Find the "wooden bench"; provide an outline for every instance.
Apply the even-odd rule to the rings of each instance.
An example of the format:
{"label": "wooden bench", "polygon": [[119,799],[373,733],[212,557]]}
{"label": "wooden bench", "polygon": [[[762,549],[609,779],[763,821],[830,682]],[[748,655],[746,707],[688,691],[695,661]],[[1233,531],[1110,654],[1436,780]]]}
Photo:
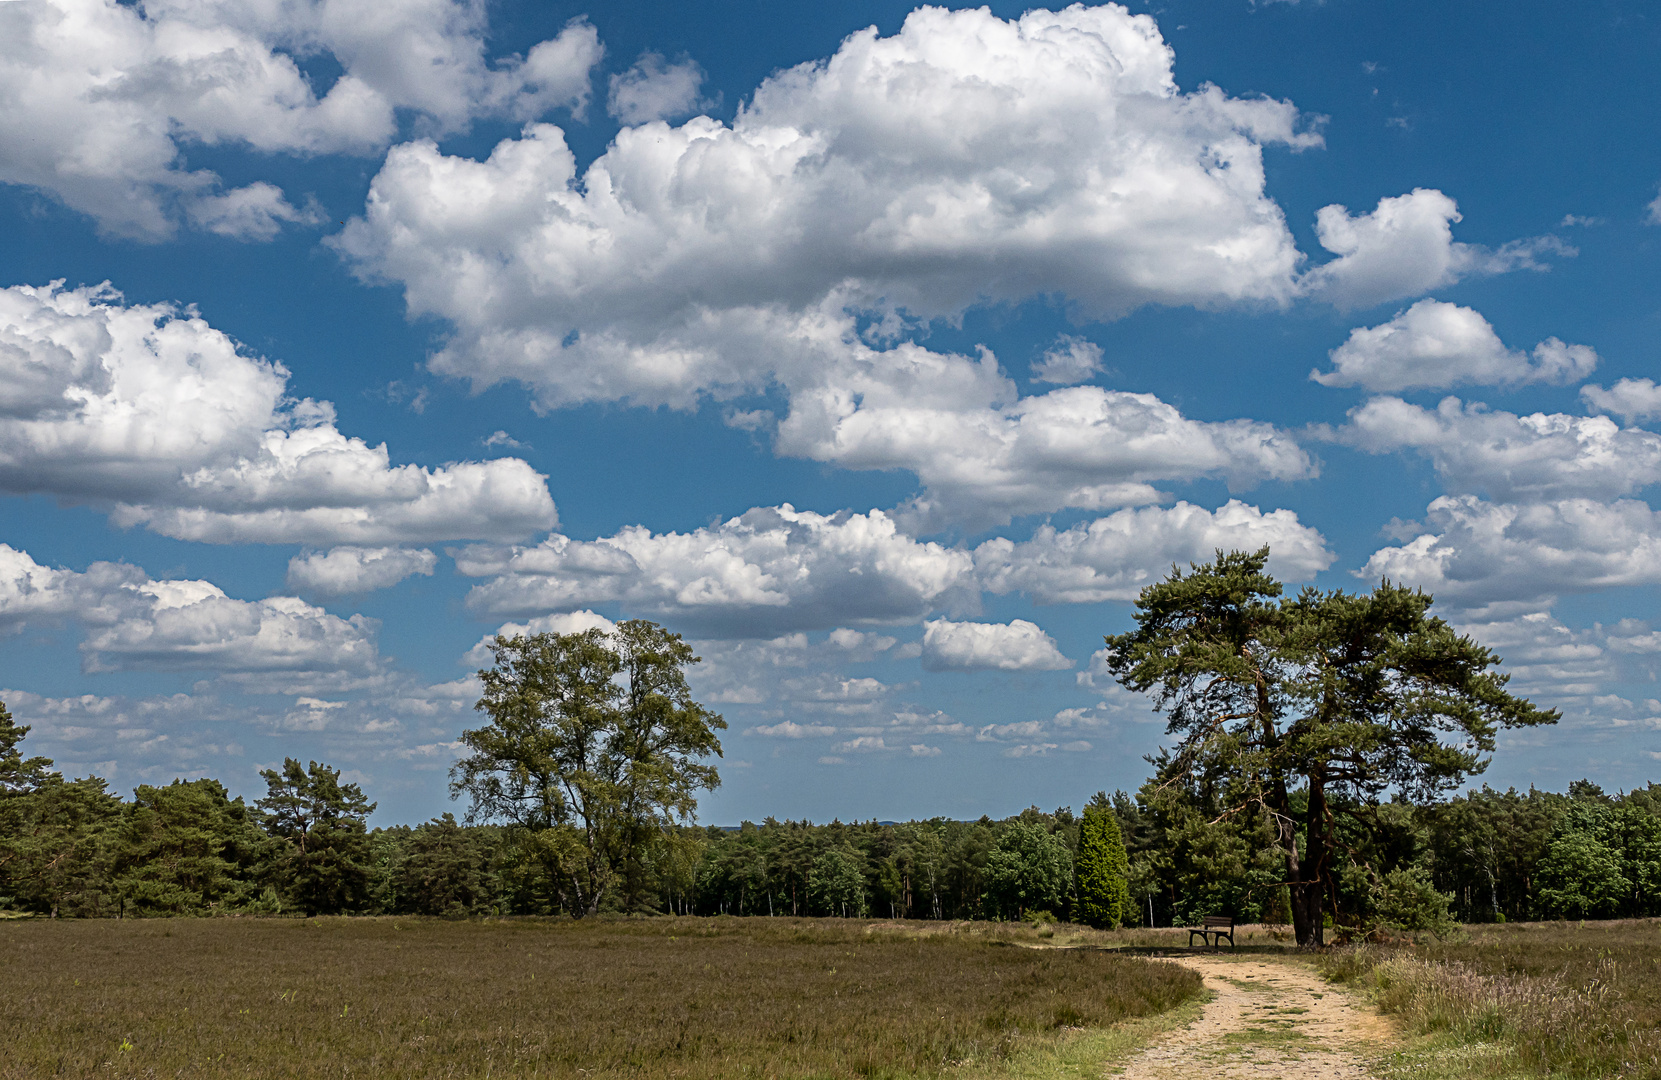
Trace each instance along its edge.
{"label": "wooden bench", "polygon": [[1220,942],[1225,936],[1230,943],[1231,949],[1235,947],[1234,932],[1235,919],[1231,916],[1205,916],[1202,926],[1189,928],[1190,938],[1189,947],[1193,947],[1196,935],[1207,945],[1215,949],[1220,947]]}

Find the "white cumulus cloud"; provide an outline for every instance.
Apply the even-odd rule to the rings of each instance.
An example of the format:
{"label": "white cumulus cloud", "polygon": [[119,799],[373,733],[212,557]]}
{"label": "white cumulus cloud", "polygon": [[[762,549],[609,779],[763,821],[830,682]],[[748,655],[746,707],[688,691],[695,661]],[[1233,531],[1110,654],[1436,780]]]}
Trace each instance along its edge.
{"label": "white cumulus cloud", "polygon": [[1037,381],[1067,385],[1085,382],[1102,372],[1103,351],[1100,346],[1082,337],[1074,335],[1062,335],[1033,368],[1032,377]]}
{"label": "white cumulus cloud", "polygon": [[492,579],[471,590],[467,605],[477,612],[506,616],[538,615],[615,602],[633,613],[683,626],[700,636],[756,638],[797,630],[828,629],[851,623],[898,623],[911,621],[958,597],[973,598],[972,555],[904,535],[882,511],[826,516],[785,506],[755,509],[722,523],[684,533],[655,533],[638,526],[595,541],[577,541],[558,534],[535,546],[478,545],[453,552],[460,573]]}
{"label": "white cumulus cloud", "polygon": [[[280,222],[306,219],[265,181],[222,193],[216,174],[184,167],[181,151],[195,145],[235,144],[265,153],[373,153],[396,136],[398,110],[411,112],[434,131],[456,131],[481,114],[533,119],[560,105],[580,112],[589,94],[589,73],[602,51],[593,28],[579,21],[520,57],[486,60],[484,6],[463,0],[299,0],[250,4],[239,0],[152,0],[138,5],[109,0],[32,0],[0,5],[0,181],[41,189],[96,220],[108,233],[154,240],[172,234],[183,215],[200,227],[247,239],[269,239]],[[323,54],[340,64],[340,74],[320,97],[296,60]]]}
{"label": "white cumulus cloud", "polygon": [[1547,500],[1575,497],[1606,498],[1630,494],[1661,480],[1661,436],[1641,429],[1623,429],[1607,417],[1541,413],[1518,415],[1447,397],[1433,411],[1390,397],[1372,399],[1349,413],[1349,422],[1332,436],[1373,454],[1411,448],[1429,457],[1446,487],[1452,491],[1484,493],[1500,501]]}
{"label": "white cumulus cloud", "polygon": [[384,668],[376,648],[377,622],[357,614],[345,620],[290,596],[248,601],[232,598],[210,582],[195,580],[152,580],[139,568],[125,564],[95,563],[84,572],[43,567],[25,552],[0,544],[0,628],[18,629],[29,623],[77,621],[87,632],[81,646],[84,667],[91,672],[122,670],[197,670],[221,673],[251,684],[274,687],[359,686],[380,675]]}
{"label": "white cumulus cloud", "polygon": [[1661,388],[1650,378],[1623,378],[1607,389],[1596,385],[1581,387],[1580,396],[1589,409],[1618,416],[1628,423],[1651,420],[1661,416]]}
{"label": "white cumulus cloud", "polygon": [[1318,531],[1301,523],[1295,513],[1285,509],[1266,512],[1233,500],[1214,512],[1182,501],[1171,507],[1126,510],[1061,531],[1044,524],[1027,540],[992,539],[975,549],[976,572],[984,588],[995,593],[1023,592],[1041,603],[1084,603],[1134,599],[1142,588],[1164,578],[1173,563],[1208,562],[1218,550],[1255,550],[1267,545],[1271,550],[1269,569],[1278,576],[1293,581],[1307,580],[1330,565],[1335,557]]}
{"label": "white cumulus cloud", "polygon": [[1316,145],[1288,103],[1230,98],[1213,87],[1182,94],[1172,78],[1173,55],[1151,18],[1114,6],[1076,7],[1004,21],[982,10],[918,9],[893,38],[857,32],[829,60],[795,67],[766,79],[729,126],[709,118],[625,128],[582,176],[559,128],[535,124],[482,161],[446,156],[430,141],[395,146],[375,180],[365,216],[349,224],[338,245],[364,276],[402,283],[411,312],[447,317],[457,333],[433,366],[483,384],[514,378],[533,386],[546,405],[600,399],[684,403],[700,390],[764,387],[774,374],[791,383],[804,319],[850,307],[924,319],[951,315],[982,301],[1065,293],[1087,314],[1117,314],[1145,304],[1284,302],[1295,296],[1298,254],[1279,208],[1263,193],[1263,144]]}
{"label": "white cumulus cloud", "polygon": [[1383,548],[1372,555],[1360,575],[1375,580],[1381,577],[1427,590],[1440,601],[1474,609],[1488,608],[1496,618],[1545,608],[1556,595],[1615,587],[1661,584],[1661,516],[1643,502],[1627,499],[1605,502],[1585,498],[1521,505],[1486,502],[1471,494],[1438,497],[1428,507],[1427,524],[1431,531],[1401,545]]}
{"label": "white cumulus cloud", "polygon": [[511,539],[549,527],[558,521],[544,478],[521,460],[509,458],[430,467],[391,464],[388,449],[339,432],[331,404],[287,396],[288,371],[278,364],[244,355],[235,342],[192,311],[165,305],[127,305],[109,286],[69,289],[56,285],[0,289],[0,492],[47,494],[104,508],[120,526],[142,525],[170,537],[218,543],[297,542],[323,545],[420,543],[446,539]]}
{"label": "white cumulus cloud", "polygon": [[1536,345],[1532,356],[1506,347],[1485,318],[1471,308],[1428,299],[1420,301],[1382,325],[1354,329],[1345,343],[1331,352],[1332,370],[1324,373],[1312,370],[1310,377],[1321,384],[1336,387],[1359,386],[1374,392],[1392,392],[1415,388],[1443,388],[1459,385],[1514,385],[1537,382],[1561,384],[1587,377],[1599,362],[1595,351],[1584,345],[1568,345],[1553,337]]}
{"label": "white cumulus cloud", "polygon": [[341,596],[387,588],[415,575],[432,576],[437,558],[430,550],[392,547],[366,548],[347,545],[324,551],[305,552],[290,559],[286,579],[287,588],[299,593],[322,596]]}
{"label": "white cumulus cloud", "polygon": [[1005,623],[954,622],[941,619],[926,622],[923,640],[922,664],[925,669],[934,671],[957,670],[1059,670],[1072,667],[1074,663],[1062,655],[1055,641],[1036,624],[1018,619]]}
{"label": "white cumulus cloud", "polygon": [[687,115],[701,107],[699,92],[704,80],[704,73],[697,63],[690,59],[670,64],[659,54],[646,51],[627,71],[610,77],[607,112],[627,126],[637,126],[655,121],[673,120]]}
{"label": "white cumulus cloud", "polygon": [[1462,220],[1455,201],[1439,190],[1421,188],[1405,195],[1382,198],[1373,211],[1352,216],[1344,205],[1330,205],[1317,212],[1316,231],[1320,244],[1338,257],[1308,272],[1301,281],[1306,293],[1344,309],[1361,308],[1422,294],[1466,277],[1543,267],[1537,257],[1546,253],[1572,255],[1575,251],[1550,236],[1514,241],[1495,249],[1453,241],[1451,224]]}

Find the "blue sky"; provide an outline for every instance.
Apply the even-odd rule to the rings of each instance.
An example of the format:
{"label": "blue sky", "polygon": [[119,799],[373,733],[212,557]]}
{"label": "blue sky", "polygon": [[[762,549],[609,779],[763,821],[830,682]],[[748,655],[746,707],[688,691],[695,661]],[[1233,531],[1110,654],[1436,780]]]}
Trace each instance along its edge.
{"label": "blue sky", "polygon": [[1439,612],[1504,655],[1515,688],[1565,714],[1558,727],[1505,738],[1485,780],[1501,785],[1646,784],[1661,760],[1661,627],[1656,285],[1661,272],[1658,26],[1642,4],[1178,3],[1093,8],[459,3],[3,0],[0,10],[0,696],[67,772],[107,775],[118,788],[208,774],[247,794],[282,756],[325,759],[364,784],[387,823],[442,813],[456,734],[473,723],[482,640],[504,628],[569,630],[649,616],[697,642],[696,691],[728,718],[722,788],[703,800],[704,820],[1004,814],[1140,783],[1162,726],[1100,671],[1101,636],[1127,627],[1137,588],[1218,547],[1269,547],[1284,580],[1360,590],[1386,575],[1433,591]]}

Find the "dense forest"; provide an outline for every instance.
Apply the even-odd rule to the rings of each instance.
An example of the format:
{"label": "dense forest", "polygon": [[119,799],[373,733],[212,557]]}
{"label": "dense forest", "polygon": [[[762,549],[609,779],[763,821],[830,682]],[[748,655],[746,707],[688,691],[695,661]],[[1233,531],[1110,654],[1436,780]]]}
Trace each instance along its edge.
{"label": "dense forest", "polygon": [[[232,914],[406,913],[456,917],[490,914],[556,914],[573,908],[544,834],[514,826],[459,824],[450,814],[415,827],[367,828],[372,802],[328,766],[295,762],[264,774],[268,794],[250,805],[211,778],[140,787],[123,799],[98,778],[65,779],[47,759],[23,757],[22,732],[0,708],[0,911],[70,917],[144,917]],[[1287,919],[1283,859],[1263,814],[1227,813],[1229,792],[1150,780],[1135,794],[1096,795],[1082,812],[1029,810],[1005,820],[828,823],[766,821],[737,827],[663,826],[620,871],[602,910],[637,913],[870,916],[928,919],[1081,918],[1080,830],[1093,813],[1116,824],[1124,846],[1125,899],[1116,918],[1130,925],[1181,925],[1210,912],[1273,923]],[[1425,806],[1394,802],[1352,808],[1342,835],[1336,903],[1339,927],[1399,926],[1434,929],[1450,918],[1468,922],[1562,917],[1594,918],[1661,915],[1661,785],[1614,796],[1581,781],[1564,793],[1475,790]]]}

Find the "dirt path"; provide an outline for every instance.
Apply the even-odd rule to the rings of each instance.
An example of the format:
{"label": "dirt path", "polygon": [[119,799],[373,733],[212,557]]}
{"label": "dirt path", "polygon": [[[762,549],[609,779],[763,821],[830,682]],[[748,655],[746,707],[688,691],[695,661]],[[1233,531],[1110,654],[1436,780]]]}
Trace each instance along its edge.
{"label": "dirt path", "polygon": [[1363,1080],[1374,1075],[1365,1062],[1379,1054],[1394,1037],[1390,1025],[1376,1014],[1352,1005],[1345,996],[1298,963],[1197,955],[1172,958],[1198,971],[1215,996],[1196,1023],[1135,1056],[1118,1071],[1108,1073],[1122,1080],[1236,1080],[1240,1078],[1270,1078],[1292,1080]]}

